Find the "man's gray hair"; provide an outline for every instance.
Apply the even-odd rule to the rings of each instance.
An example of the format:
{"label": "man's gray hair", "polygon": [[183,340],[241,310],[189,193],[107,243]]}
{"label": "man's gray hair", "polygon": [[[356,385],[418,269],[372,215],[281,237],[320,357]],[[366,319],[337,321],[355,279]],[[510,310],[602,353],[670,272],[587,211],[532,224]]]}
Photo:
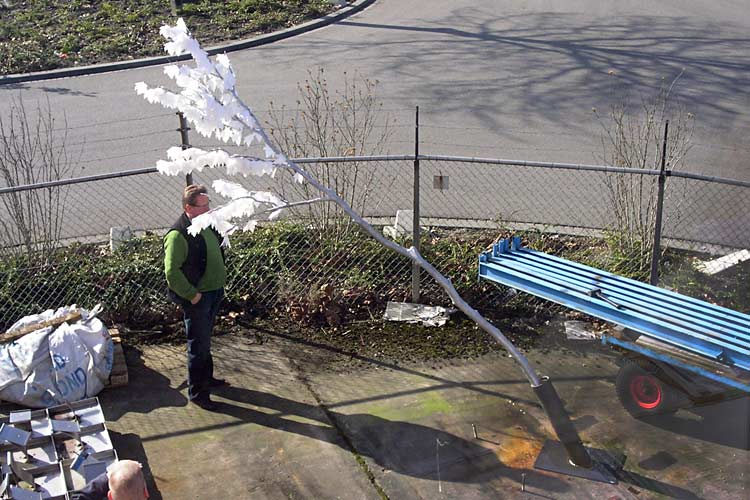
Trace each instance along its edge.
{"label": "man's gray hair", "polygon": [[147,497],[147,490],[141,464],[135,461],[129,460],[120,460],[112,465],[108,470],[109,489],[113,500],[142,500]]}

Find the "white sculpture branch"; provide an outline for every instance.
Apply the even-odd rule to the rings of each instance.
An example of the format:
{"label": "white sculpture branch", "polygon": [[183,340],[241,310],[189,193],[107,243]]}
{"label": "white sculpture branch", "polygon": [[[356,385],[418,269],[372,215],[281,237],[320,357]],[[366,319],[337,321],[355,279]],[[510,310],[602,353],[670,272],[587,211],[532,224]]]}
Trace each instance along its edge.
{"label": "white sculpture branch", "polygon": [[[416,263],[438,282],[458,308],[498,341],[520,365],[524,373],[533,387],[541,386],[541,381],[525,356],[493,325],[467,303],[458,293],[450,281],[425,260],[414,247],[407,249],[386,238],[353,210],[345,200],[298,165],[288,160],[274,144],[250,109],[240,98],[235,89],[235,76],[227,55],[220,55],[212,62],[189,33],[181,18],[175,26],[163,26],[160,33],[169,40],[165,45],[166,51],[175,56],[190,51],[195,62],[195,67],[167,66],[164,71],[182,90],[176,93],[160,88],[149,88],[143,81],[135,85],[136,92],[148,100],[182,112],[198,133],[207,137],[214,136],[222,141],[248,146],[259,144],[264,147],[265,160],[235,156],[220,150],[207,152],[193,148],[182,151],[179,147],[168,150],[169,161],[159,162],[159,171],[169,175],[184,174],[207,167],[224,167],[232,172],[244,175],[274,175],[277,169],[287,169],[292,172],[294,182],[307,182],[325,195],[323,197],[296,203],[287,203],[271,192],[249,192],[237,184],[214,182],[214,189],[219,193],[230,198],[230,202],[194,219],[190,232],[196,232],[210,225],[216,228],[228,242],[228,236],[238,228],[230,219],[251,218],[269,212],[276,214],[285,208],[320,201],[333,201],[367,233],[383,245]],[[256,222],[252,219],[244,229],[253,229]]]}

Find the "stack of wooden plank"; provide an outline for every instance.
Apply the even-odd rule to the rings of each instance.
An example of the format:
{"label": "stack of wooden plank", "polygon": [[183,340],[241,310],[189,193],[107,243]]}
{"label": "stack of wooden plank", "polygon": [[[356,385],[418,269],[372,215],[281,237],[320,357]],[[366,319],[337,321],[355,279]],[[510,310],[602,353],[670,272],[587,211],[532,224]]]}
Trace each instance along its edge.
{"label": "stack of wooden plank", "polygon": [[127,367],[125,359],[124,352],[120,335],[119,330],[115,329],[110,329],[109,332],[113,341],[113,364],[108,383],[104,387],[111,388],[119,387],[127,385],[129,380]]}

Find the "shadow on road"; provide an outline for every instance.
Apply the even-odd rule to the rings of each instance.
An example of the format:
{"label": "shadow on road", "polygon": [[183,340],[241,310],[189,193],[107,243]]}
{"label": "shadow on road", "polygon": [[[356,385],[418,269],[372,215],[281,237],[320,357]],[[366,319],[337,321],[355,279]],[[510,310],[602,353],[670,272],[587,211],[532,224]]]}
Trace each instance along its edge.
{"label": "shadow on road", "polygon": [[[370,402],[382,399],[389,399],[400,396],[440,390],[450,388],[459,388],[481,394],[502,398],[536,407],[541,409],[541,405],[537,399],[527,399],[497,391],[493,386],[505,384],[528,384],[519,368],[517,378],[513,378],[467,381],[459,381],[445,378],[433,373],[426,373],[411,367],[405,366],[379,359],[369,357],[326,344],[250,325],[246,326],[262,334],[292,342],[294,344],[311,348],[319,352],[325,352],[363,362],[374,367],[380,367],[399,372],[417,376],[438,383],[425,388],[415,388],[399,391],[391,391],[384,394],[359,399],[336,402],[329,407],[345,406],[358,403]],[[579,374],[569,376],[555,376],[555,382],[566,381],[585,381],[608,380],[612,377],[597,375]],[[305,357],[307,353],[301,356],[299,349],[285,349],[284,354],[305,364],[310,362]],[[529,394],[531,395],[530,385]]]}
{"label": "shadow on road", "polygon": [[641,420],[649,424],[667,431],[708,442],[741,450],[750,450],[750,397],[743,397],[706,406],[689,408],[672,415],[660,415]]}
{"label": "shadow on road", "polygon": [[146,366],[139,351],[128,347],[126,352],[129,378],[128,386],[110,389],[99,394],[100,403],[108,421],[118,421],[124,414],[133,412],[146,414],[158,408],[169,407],[183,407],[188,403],[188,399],[176,388],[171,387],[170,379],[157,371]]}
{"label": "shadow on road", "polygon": [[[500,462],[493,450],[441,430],[407,422],[393,421],[367,414],[357,414],[349,415],[331,411],[325,412],[320,407],[295,401],[270,394],[237,387],[227,387],[218,392],[222,397],[241,403],[273,410],[270,414],[234,404],[222,403],[218,411],[242,421],[297,434],[331,443],[370,458],[383,468],[405,475],[431,480],[464,483],[483,482],[500,474],[517,480],[520,470],[509,468]],[[528,480],[543,483],[548,491],[564,492],[570,489],[565,481],[545,475],[533,470],[525,470]],[[301,422],[300,418],[311,422]]]}
{"label": "shadow on road", "polygon": [[[580,124],[570,122],[571,112],[580,114],[580,105],[601,106],[625,95],[650,94],[661,84],[662,78],[669,82],[684,70],[679,87],[688,89],[691,108],[700,108],[701,120],[720,127],[731,127],[726,118],[740,115],[739,107],[731,104],[750,79],[750,63],[741,55],[750,50],[750,40],[743,25],[677,16],[648,16],[632,15],[597,19],[575,13],[545,12],[500,16],[496,9],[485,10],[475,7],[454,10],[449,16],[420,24],[380,24],[346,20],[337,25],[373,32],[383,31],[391,34],[380,42],[386,53],[393,51],[386,46],[413,47],[419,57],[407,58],[389,57],[377,63],[380,72],[408,77],[418,74],[439,72],[441,67],[455,75],[454,61],[461,61],[460,70],[467,80],[453,80],[449,86],[440,78],[421,79],[418,93],[430,96],[441,113],[452,107],[471,105],[486,127],[502,129],[504,116],[508,113],[527,115],[529,120],[549,120],[575,127]],[[493,107],[484,105],[500,90],[512,107],[500,113]],[[338,47],[331,46],[330,50],[350,51],[366,44],[362,41],[341,44],[337,39]],[[486,60],[491,57],[497,58],[497,72],[486,73]],[[472,96],[473,106],[467,100],[467,94]],[[524,67],[522,72],[509,70]]]}
{"label": "shadow on road", "polygon": [[[97,93],[93,92],[82,92],[63,87],[52,87],[43,85],[41,86],[33,86],[34,89],[53,94],[70,96],[81,97],[97,97]],[[21,83],[16,84],[9,84],[4,87],[8,89],[22,91],[31,88],[29,84]]]}
{"label": "shadow on road", "polygon": [[669,498],[675,498],[683,500],[696,500],[702,498],[691,491],[650,478],[644,476],[637,473],[626,471],[618,471],[618,478],[621,482],[630,484],[639,488],[647,490],[660,495],[663,495]]}

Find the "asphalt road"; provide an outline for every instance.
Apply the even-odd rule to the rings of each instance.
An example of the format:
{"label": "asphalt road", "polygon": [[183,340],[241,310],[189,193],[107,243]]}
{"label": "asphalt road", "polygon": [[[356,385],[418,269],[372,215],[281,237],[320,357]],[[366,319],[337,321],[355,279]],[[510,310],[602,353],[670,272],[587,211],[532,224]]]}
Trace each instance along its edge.
{"label": "asphalt road", "polygon": [[[666,0],[656,4],[642,0],[518,1],[478,0],[461,4],[452,0],[378,0],[371,8],[333,25],[276,43],[230,54],[239,78],[239,92],[263,119],[271,102],[296,108],[296,88],[310,70],[323,67],[333,88],[340,87],[344,71],[379,81],[378,91],[384,107],[398,122],[385,153],[412,154],[414,107],[420,105],[421,153],[565,162],[601,163],[601,127],[591,108],[604,112],[627,95],[637,107],[642,95],[652,95],[663,81],[668,82],[682,74],[673,92],[695,117],[696,130],[686,170],[750,181],[750,145],[745,141],[750,131],[750,35],[750,10],[743,0]],[[27,105],[48,98],[55,114],[66,114],[70,147],[80,152],[80,173],[89,174],[153,166],[168,147],[179,143],[176,116],[134,95],[134,82],[167,83],[159,66],[103,74],[11,85],[0,88],[0,116],[6,116],[11,98],[22,96]],[[191,143],[200,145],[216,143],[192,135]]]}
{"label": "asphalt road", "polygon": [[[420,104],[424,152],[430,153],[592,163],[599,153],[599,125],[590,110],[603,110],[627,94],[637,97],[684,72],[675,90],[688,110],[696,115],[695,146],[689,161],[691,170],[732,177],[750,178],[750,147],[745,143],[750,129],[750,35],[750,10],[743,0],[668,0],[657,3],[642,1],[518,1],[379,0],[368,9],[334,25],[270,45],[230,54],[239,76],[241,96],[263,116],[270,102],[294,106],[296,86],[312,68],[324,67],[333,87],[339,84],[344,70],[378,80],[384,107],[395,114],[400,125],[389,149],[392,154],[412,152],[413,107]],[[49,98],[55,112],[64,112],[71,128],[69,142],[84,145],[82,159],[89,173],[149,166],[163,155],[162,150],[178,141],[174,118],[135,95],[133,85],[136,81],[163,82],[160,66],[104,74],[13,85],[1,89],[0,113],[6,115],[11,95],[21,94],[26,101]]]}

